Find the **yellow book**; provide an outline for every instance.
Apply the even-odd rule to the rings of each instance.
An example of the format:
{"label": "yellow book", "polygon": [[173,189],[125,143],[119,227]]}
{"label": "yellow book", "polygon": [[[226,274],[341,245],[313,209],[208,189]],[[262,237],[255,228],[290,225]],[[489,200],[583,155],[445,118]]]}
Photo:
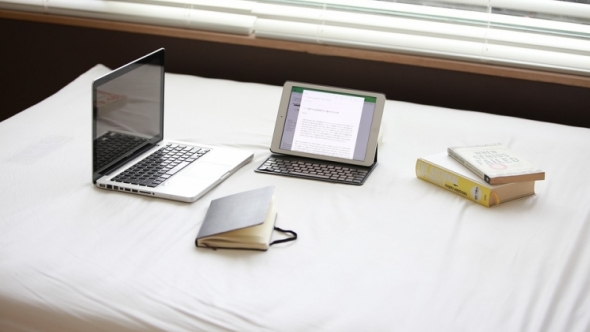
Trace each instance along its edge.
{"label": "yellow book", "polygon": [[441,153],[418,159],[416,165],[416,173],[417,177],[484,206],[491,207],[503,203],[535,194],[534,187],[535,181],[520,182],[497,185],[491,185],[486,183],[480,179],[458,162],[445,153]]}

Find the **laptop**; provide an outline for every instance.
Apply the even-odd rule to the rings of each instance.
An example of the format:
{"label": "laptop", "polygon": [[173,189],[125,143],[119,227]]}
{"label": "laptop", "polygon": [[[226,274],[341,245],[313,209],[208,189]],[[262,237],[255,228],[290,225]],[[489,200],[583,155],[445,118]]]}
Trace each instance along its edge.
{"label": "laptop", "polygon": [[287,176],[362,186],[376,165],[379,133],[385,101],[385,94],[288,81],[284,84],[270,150],[273,154],[254,171],[261,173]]}
{"label": "laptop", "polygon": [[92,125],[93,155],[93,184],[102,189],[188,202],[193,202],[223,181],[241,167],[253,159],[253,152],[234,148],[216,147],[203,144],[164,140],[164,76],[165,51],[163,48],[155,51],[94,80],[92,87],[92,97],[93,121]]}

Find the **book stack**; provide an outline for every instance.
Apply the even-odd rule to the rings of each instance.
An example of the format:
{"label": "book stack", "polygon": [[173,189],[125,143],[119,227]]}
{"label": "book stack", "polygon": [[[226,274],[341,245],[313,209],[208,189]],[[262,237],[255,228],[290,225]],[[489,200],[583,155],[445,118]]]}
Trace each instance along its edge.
{"label": "book stack", "polygon": [[490,207],[535,194],[534,186],[536,181],[545,179],[545,173],[501,144],[453,147],[448,148],[447,153],[441,153],[418,159],[416,165],[416,173],[417,177],[487,207]]}

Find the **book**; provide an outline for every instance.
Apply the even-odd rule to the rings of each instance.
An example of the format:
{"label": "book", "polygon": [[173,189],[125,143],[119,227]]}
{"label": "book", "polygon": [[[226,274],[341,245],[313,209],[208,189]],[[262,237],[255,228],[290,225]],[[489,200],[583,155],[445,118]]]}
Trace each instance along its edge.
{"label": "book", "polygon": [[268,249],[277,214],[274,202],[274,186],[269,186],[252,190],[219,198],[211,201],[195,242],[197,247],[247,249],[264,250]]}
{"label": "book", "polygon": [[416,163],[416,173],[417,177],[468,199],[486,207],[490,207],[535,194],[534,187],[536,181],[519,182],[497,185],[490,185],[479,178],[444,152],[418,159]]}
{"label": "book", "polygon": [[450,147],[448,149],[448,155],[455,159],[486,182],[493,185],[504,184],[506,183],[545,180],[545,172],[519,156],[506,147],[501,144],[492,144],[490,145],[485,145]]}

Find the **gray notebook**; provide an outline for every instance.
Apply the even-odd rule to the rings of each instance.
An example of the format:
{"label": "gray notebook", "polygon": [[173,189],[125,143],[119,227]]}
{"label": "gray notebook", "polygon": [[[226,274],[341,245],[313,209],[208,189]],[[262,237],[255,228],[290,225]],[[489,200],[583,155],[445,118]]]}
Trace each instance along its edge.
{"label": "gray notebook", "polygon": [[239,193],[212,200],[196,239],[197,247],[221,248],[252,249],[264,250],[268,249],[276,217],[276,211],[274,205],[274,185]]}

